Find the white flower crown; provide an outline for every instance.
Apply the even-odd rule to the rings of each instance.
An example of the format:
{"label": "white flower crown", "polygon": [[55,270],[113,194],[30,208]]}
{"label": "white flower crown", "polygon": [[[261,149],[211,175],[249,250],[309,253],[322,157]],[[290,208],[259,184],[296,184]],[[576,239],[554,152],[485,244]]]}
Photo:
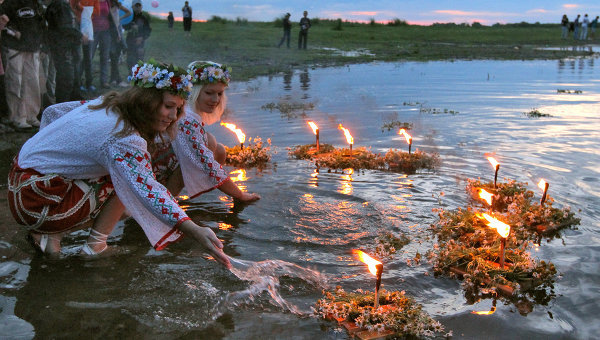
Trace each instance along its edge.
{"label": "white flower crown", "polygon": [[192,77],[189,73],[182,70],[182,69],[172,65],[166,66],[162,66],[151,60],[150,62],[144,63],[140,62],[131,69],[132,74],[128,76],[128,80],[132,85],[144,88],[155,88],[168,91],[185,99],[187,99],[191,92],[193,86]]}

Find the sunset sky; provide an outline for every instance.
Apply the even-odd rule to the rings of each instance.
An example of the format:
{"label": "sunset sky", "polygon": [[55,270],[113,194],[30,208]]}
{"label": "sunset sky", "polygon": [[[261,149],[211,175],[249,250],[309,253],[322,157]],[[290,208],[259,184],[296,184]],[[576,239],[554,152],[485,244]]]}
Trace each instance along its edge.
{"label": "sunset sky", "polygon": [[[291,20],[296,22],[301,18],[303,10],[307,10],[310,18],[323,18],[359,21],[369,21],[373,18],[380,23],[399,18],[413,24],[427,25],[436,22],[471,23],[475,21],[485,24],[527,22],[555,23],[560,21],[563,14],[567,14],[571,21],[576,15],[588,13],[590,20],[600,14],[600,1],[594,0],[571,2],[548,0],[535,0],[531,1],[517,0],[480,1],[474,0],[377,0],[338,0],[334,1],[324,0],[319,1],[277,0],[254,1],[250,0],[221,0],[217,1],[189,0],[194,20],[205,20],[215,15],[229,19],[243,18],[253,21],[271,21],[287,12],[292,14]],[[166,16],[169,11],[173,11],[175,17],[180,18],[184,1],[176,0],[158,0],[159,5],[156,9],[151,6],[152,0],[142,0],[144,9],[155,16]],[[124,0],[124,5],[130,5],[129,0]]]}

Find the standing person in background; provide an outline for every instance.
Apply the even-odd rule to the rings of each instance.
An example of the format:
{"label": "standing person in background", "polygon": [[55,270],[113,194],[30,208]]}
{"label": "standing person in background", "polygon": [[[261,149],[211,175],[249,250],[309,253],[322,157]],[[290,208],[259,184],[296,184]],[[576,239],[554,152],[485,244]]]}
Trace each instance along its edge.
{"label": "standing person in background", "polygon": [[306,49],[307,47],[307,38],[308,30],[311,26],[310,19],[307,17],[308,13],[307,11],[303,11],[303,16],[300,21],[300,28],[298,44],[298,49],[302,49],[300,48]]}
{"label": "standing person in background", "polygon": [[580,24],[579,20],[580,16],[579,13],[573,23],[574,27],[574,30],[573,37],[576,40],[580,39],[579,38],[580,32]]}
{"label": "standing person in background", "polygon": [[[110,56],[110,84],[114,87],[120,86],[121,87],[128,87],[127,83],[123,82],[119,72],[119,62],[122,51],[126,50],[126,45],[122,35],[123,28],[120,23],[122,19],[131,15],[131,11],[127,7],[123,6],[121,2],[116,0],[111,1],[110,13],[110,17],[112,24],[110,27],[111,39],[111,44],[109,56]],[[122,16],[119,15],[120,10],[124,12]]]}
{"label": "standing person in background", "polygon": [[47,31],[46,9],[53,0],[41,0],[40,5],[42,18],[43,18],[42,24],[43,28],[43,37],[40,52],[40,67],[39,76],[41,96],[41,108],[38,117],[41,117],[41,112],[47,107],[56,103],[55,93],[56,85],[56,72],[52,55],[50,49],[50,44],[48,40]]}
{"label": "standing person in background", "polygon": [[0,9],[0,15],[4,14],[8,17],[9,21],[7,26],[13,34],[9,33],[2,37],[4,44],[7,48],[5,75],[6,94],[9,111],[9,121],[18,129],[36,127],[41,123],[36,119],[41,107],[41,94],[39,81],[40,57],[40,48],[43,30],[40,9],[37,0],[5,0]]}
{"label": "standing person in background", "polygon": [[142,11],[142,5],[141,0],[132,0],[133,17],[132,21],[123,27],[128,31],[126,40],[127,48],[127,65],[129,69],[140,61],[144,59],[145,49],[144,45],[145,41],[151,35],[151,28],[149,23],[149,19]]}
{"label": "standing person in background", "polygon": [[71,0],[72,2],[71,8],[75,8],[76,19],[80,24],[80,29],[83,35],[87,37],[87,44],[84,39],[82,46],[82,56],[78,71],[79,75],[85,74],[85,86],[80,86],[80,91],[93,93],[97,89],[93,86],[92,61],[92,49],[94,45],[94,34],[93,30],[92,17],[100,12],[98,0]]}
{"label": "standing person in background", "polygon": [[189,5],[188,1],[185,1],[184,7],[182,9],[183,23],[184,31],[186,35],[187,36],[191,36],[192,13],[192,9]]}
{"label": "standing person in background", "polygon": [[287,41],[287,48],[290,48],[290,43],[291,25],[290,18],[291,14],[287,12],[282,22],[283,26],[283,36],[280,41],[278,45],[279,49],[284,42],[286,39]]}
{"label": "standing person in background", "polygon": [[589,21],[588,14],[586,13],[582,21],[582,27],[580,39],[584,41],[587,40],[588,31]]}
{"label": "standing person in background", "polygon": [[[1,52],[1,47],[0,49],[0,118],[3,123],[8,121],[8,107],[6,101],[5,89],[4,68],[3,66],[5,62]],[[4,31],[9,20],[9,19],[6,15],[2,14],[0,17],[0,29],[5,35],[7,31]],[[0,0],[0,6],[3,2],[3,0]],[[0,46],[1,44],[1,34],[0,36]]]}
{"label": "standing person in background", "polygon": [[561,37],[562,39],[566,39],[568,34],[568,30],[569,22],[568,18],[566,14],[564,14],[561,21],[562,31]]}
{"label": "standing person in background", "polygon": [[173,31],[174,21],[174,16],[172,11],[169,11],[167,18],[169,31],[171,32]]}
{"label": "standing person in background", "polygon": [[51,0],[46,10],[45,14],[48,26],[48,42],[56,73],[56,88],[55,92],[56,102],[58,103],[80,99],[78,93],[78,87],[75,87],[75,77],[77,56],[83,37],[80,31],[76,26],[74,14],[69,4],[66,0]]}
{"label": "standing person in background", "polygon": [[100,87],[106,89],[110,88],[108,81],[109,69],[110,66],[109,61],[109,55],[112,43],[111,32],[111,25],[114,25],[111,19],[110,9],[112,0],[98,0],[99,6],[99,11],[93,15],[92,19],[94,34],[94,42],[92,43],[91,58],[93,59],[96,51],[99,47],[100,58],[99,62],[100,70]]}
{"label": "standing person in background", "polygon": [[598,23],[599,17],[598,15],[591,23],[590,25],[591,29],[591,40],[594,40],[595,38],[595,34]]}

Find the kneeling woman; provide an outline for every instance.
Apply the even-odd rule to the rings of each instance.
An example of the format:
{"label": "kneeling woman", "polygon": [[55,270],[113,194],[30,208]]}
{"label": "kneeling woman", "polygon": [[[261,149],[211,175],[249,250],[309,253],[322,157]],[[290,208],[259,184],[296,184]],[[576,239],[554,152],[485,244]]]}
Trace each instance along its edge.
{"label": "kneeling woman", "polygon": [[182,69],[147,63],[134,66],[130,79],[135,86],[121,93],[112,92],[101,98],[73,109],[43,128],[23,145],[9,175],[9,202],[12,214],[18,223],[28,227],[30,240],[44,253],[59,253],[60,242],[64,233],[92,226],[89,237],[82,249],[82,253],[93,255],[105,251],[107,238],[126,209],[141,226],[152,245],[159,250],[185,235],[191,237],[203,246],[217,261],[226,266],[230,265],[227,257],[222,250],[223,245],[210,228],[200,226],[193,222],[179,205],[169,190],[169,179],[164,186],[156,178],[150,156],[156,140],[171,139],[180,162],[213,170],[194,172],[194,181],[185,182],[188,192],[199,192],[228,180],[228,176],[216,161],[207,160],[186,137],[176,138],[176,126],[192,86],[191,76]]}

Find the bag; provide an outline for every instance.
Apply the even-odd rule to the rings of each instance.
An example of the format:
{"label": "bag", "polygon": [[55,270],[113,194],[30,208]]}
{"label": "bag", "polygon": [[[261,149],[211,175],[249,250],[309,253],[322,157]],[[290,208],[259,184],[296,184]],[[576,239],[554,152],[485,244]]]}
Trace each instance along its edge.
{"label": "bag", "polygon": [[82,33],[82,34],[87,35],[87,36],[89,40],[93,40],[94,36],[92,18],[91,18],[94,7],[92,6],[84,6],[83,9],[81,16],[81,22],[80,29]]}

